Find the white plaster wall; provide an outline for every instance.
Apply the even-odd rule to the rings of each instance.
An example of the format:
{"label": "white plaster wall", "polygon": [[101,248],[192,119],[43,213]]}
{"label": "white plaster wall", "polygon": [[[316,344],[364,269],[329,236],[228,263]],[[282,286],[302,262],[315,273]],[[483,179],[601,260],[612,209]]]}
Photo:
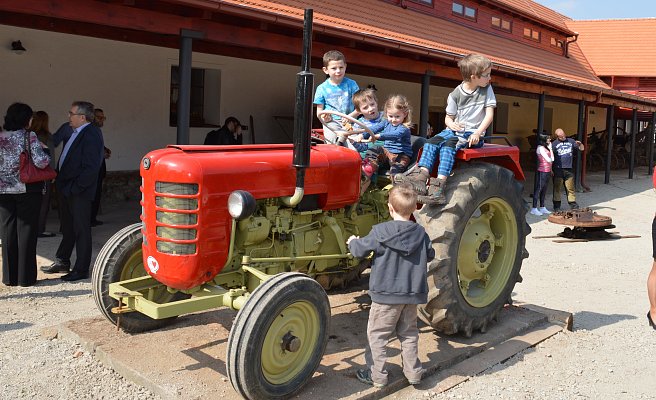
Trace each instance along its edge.
{"label": "white plaster wall", "polygon": [[[178,50],[0,25],[0,34],[7,46],[0,46],[0,113],[4,114],[7,107],[15,101],[25,102],[37,110],[44,110],[49,114],[51,132],[67,120],[67,112],[73,100],[87,100],[104,109],[107,119],[103,131],[106,144],[112,151],[112,158],[107,162],[109,170],[138,170],[140,158],[147,152],[174,143],[176,139],[176,128],[169,126],[170,66],[177,64]],[[236,116],[244,125],[250,125],[248,116],[252,116],[257,143],[291,142],[292,123],[288,121],[275,122],[273,116],[293,116],[296,75],[299,67],[197,53],[193,53],[193,67],[217,69],[221,70],[220,101],[215,120],[222,121],[230,115]],[[363,87],[372,82],[378,87],[381,104],[389,93],[405,93],[415,109],[419,107],[420,85],[348,75]],[[201,144],[210,128],[190,128],[190,143]],[[27,51],[18,56],[7,49],[11,40],[21,40]],[[323,82],[325,75],[319,70],[312,70],[315,74],[315,86]],[[250,142],[252,128],[244,134],[245,142]]]}

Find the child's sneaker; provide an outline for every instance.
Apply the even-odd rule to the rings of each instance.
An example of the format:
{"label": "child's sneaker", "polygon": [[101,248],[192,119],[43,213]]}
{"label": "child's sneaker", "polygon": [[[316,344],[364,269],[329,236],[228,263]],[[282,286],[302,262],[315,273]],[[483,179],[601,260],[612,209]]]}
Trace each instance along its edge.
{"label": "child's sneaker", "polygon": [[419,379],[407,379],[409,384],[412,385],[419,385],[423,376],[424,374],[425,376],[426,370],[424,369],[422,369]]}
{"label": "child's sneaker", "polygon": [[385,384],[377,383],[374,382],[371,377],[371,372],[369,369],[365,370],[364,369],[361,369],[357,370],[356,375],[357,379],[362,382],[369,385],[372,385],[377,388],[382,388],[386,385]]}
{"label": "child's sneaker", "polygon": [[544,215],[549,215],[551,212],[545,207],[541,207],[537,210],[540,212]]}
{"label": "child's sneaker", "polygon": [[542,216],[543,215],[537,208],[533,208],[530,210],[530,214],[538,216]]}

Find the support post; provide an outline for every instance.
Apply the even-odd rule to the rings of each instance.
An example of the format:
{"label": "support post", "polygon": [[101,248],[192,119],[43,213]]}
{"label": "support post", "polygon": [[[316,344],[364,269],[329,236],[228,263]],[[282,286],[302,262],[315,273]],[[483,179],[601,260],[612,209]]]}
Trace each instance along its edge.
{"label": "support post", "polygon": [[177,105],[177,129],[176,144],[183,145],[189,144],[190,107],[191,87],[192,49],[192,40],[205,38],[202,32],[185,29],[180,29],[179,68],[179,85]]}
{"label": "support post", "polygon": [[648,135],[648,169],[647,174],[650,175],[653,173],[654,162],[653,161],[654,137],[656,134],[656,112],[652,112],[651,127],[650,131]]}
{"label": "support post", "polygon": [[427,137],[427,130],[429,119],[429,103],[430,99],[429,95],[430,89],[430,79],[434,72],[427,69],[422,78],[421,92],[420,115],[418,135],[422,137]]}
{"label": "support post", "polygon": [[[585,114],[586,108],[584,99],[579,101],[578,110],[577,141],[584,142],[584,135],[586,135],[585,128]],[[582,162],[583,156],[583,152],[579,152],[576,157],[575,184],[575,191],[579,192],[583,191],[581,184],[582,165],[584,165]],[[584,144],[584,149],[586,148],[586,144]]]}
{"label": "support post", "polygon": [[612,155],[613,145],[613,138],[615,134],[614,107],[612,104],[607,107],[606,123],[607,137],[607,150],[604,181],[605,185],[610,183],[610,175]]}
{"label": "support post", "polygon": [[632,109],[631,136],[630,150],[629,171],[629,179],[633,179],[634,171],[636,146],[635,139],[638,133],[637,109]]}
{"label": "support post", "polygon": [[[538,116],[536,136],[536,149],[540,142],[540,136],[544,129],[544,113],[545,99],[546,97],[544,92],[542,92],[539,97],[538,112]],[[534,184],[534,188],[533,193],[535,194],[538,186],[539,174],[538,168],[539,164],[539,160],[536,153],[535,155],[535,163]]]}

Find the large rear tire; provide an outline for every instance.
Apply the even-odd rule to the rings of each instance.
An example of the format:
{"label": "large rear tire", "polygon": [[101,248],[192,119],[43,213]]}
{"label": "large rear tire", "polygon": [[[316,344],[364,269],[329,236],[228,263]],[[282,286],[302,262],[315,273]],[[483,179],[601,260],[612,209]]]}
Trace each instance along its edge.
{"label": "large rear tire", "polygon": [[330,318],[330,308],[327,295],[318,282],[301,273],[281,273],[265,281],[257,288],[237,315],[229,335],[227,350],[227,369],[229,378],[235,390],[246,399],[276,399],[287,398],[302,388],[315,372],[323,356],[327,342]]}
{"label": "large rear tire", "polygon": [[[91,280],[92,284],[92,294],[97,306],[105,318],[116,325],[118,315],[111,312],[112,307],[118,306],[118,301],[109,296],[109,284],[115,282],[141,277],[147,274],[143,266],[142,251],[142,243],[141,222],[126,227],[116,233],[108,240],[99,253],[93,268]],[[168,325],[174,321],[176,317],[157,320],[151,318],[138,312],[132,312],[121,315],[120,326],[124,331],[131,333],[137,333],[157,329]],[[164,303],[189,297],[181,293],[171,294],[164,287],[150,291],[150,299],[158,303]]]}
{"label": "large rear tire", "polygon": [[515,179],[511,171],[494,164],[478,162],[472,162],[458,167],[452,177],[448,178],[446,189],[447,204],[442,207],[424,206],[420,213],[420,222],[425,228],[430,237],[437,256],[429,265],[428,270],[429,295],[427,304],[419,309],[421,318],[439,332],[447,334],[462,332],[469,337],[474,329],[485,332],[490,321],[495,320],[501,308],[511,302],[511,294],[516,282],[521,281],[520,270],[523,259],[529,256],[525,248],[525,238],[531,231],[525,217],[528,206],[522,195],[523,184]]}

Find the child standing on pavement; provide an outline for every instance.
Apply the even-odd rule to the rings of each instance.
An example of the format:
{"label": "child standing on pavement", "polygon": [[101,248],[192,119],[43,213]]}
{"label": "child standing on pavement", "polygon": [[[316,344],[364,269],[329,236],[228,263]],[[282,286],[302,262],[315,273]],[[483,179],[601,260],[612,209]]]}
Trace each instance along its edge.
{"label": "child standing on pavement", "polygon": [[[448,95],[445,122],[447,128],[432,138],[424,145],[422,155],[416,167],[411,169],[407,174],[398,175],[396,182],[410,182],[420,195],[418,199],[420,203],[432,205],[444,205],[447,201],[444,191],[447,178],[450,174],[454,164],[456,150],[468,146],[475,148],[483,145],[482,139],[488,126],[492,123],[496,101],[490,82],[492,62],[487,58],[477,54],[466,55],[458,64],[464,81]],[[439,161],[436,192],[428,196],[426,185],[439,152]]]}
{"label": "child standing on pavement", "polygon": [[353,94],[359,90],[357,83],[353,80],[345,77],[346,63],[344,56],[340,51],[332,50],[325,53],[323,57],[323,72],[328,75],[327,79],[317,87],[313,103],[317,106],[317,117],[323,125],[323,131],[324,137],[327,143],[336,144],[344,144],[346,139],[343,136],[338,138],[336,132],[345,130],[340,121],[341,117],[324,114],[318,114],[324,110],[330,110],[339,112],[353,117],[356,115],[352,100]]}
{"label": "child standing on pavement", "polygon": [[[544,214],[550,214],[550,212],[545,206],[545,199],[547,191],[548,183],[551,177],[551,170],[553,159],[553,153],[551,149],[551,142],[549,136],[540,134],[539,137],[539,144],[536,150],[538,161],[538,180],[533,195],[533,206],[530,212],[533,215],[540,216]],[[537,208],[539,198],[540,209]]]}
{"label": "child standing on pavement", "polygon": [[363,258],[373,252],[373,259],[369,283],[369,294],[372,300],[367,329],[368,342],[365,352],[367,368],[358,370],[356,376],[361,381],[379,388],[384,387],[388,382],[388,373],[385,367],[386,361],[386,347],[390,336],[395,332],[401,344],[403,372],[409,383],[415,385],[420,382],[424,371],[418,355],[417,305],[427,303],[427,263],[434,258],[435,253],[428,236],[422,226],[409,220],[416,207],[417,195],[409,184],[401,184],[393,187],[389,192],[388,209],[393,220],[375,225],[369,234],[362,239],[352,235],[347,241],[350,252],[356,257]]}

